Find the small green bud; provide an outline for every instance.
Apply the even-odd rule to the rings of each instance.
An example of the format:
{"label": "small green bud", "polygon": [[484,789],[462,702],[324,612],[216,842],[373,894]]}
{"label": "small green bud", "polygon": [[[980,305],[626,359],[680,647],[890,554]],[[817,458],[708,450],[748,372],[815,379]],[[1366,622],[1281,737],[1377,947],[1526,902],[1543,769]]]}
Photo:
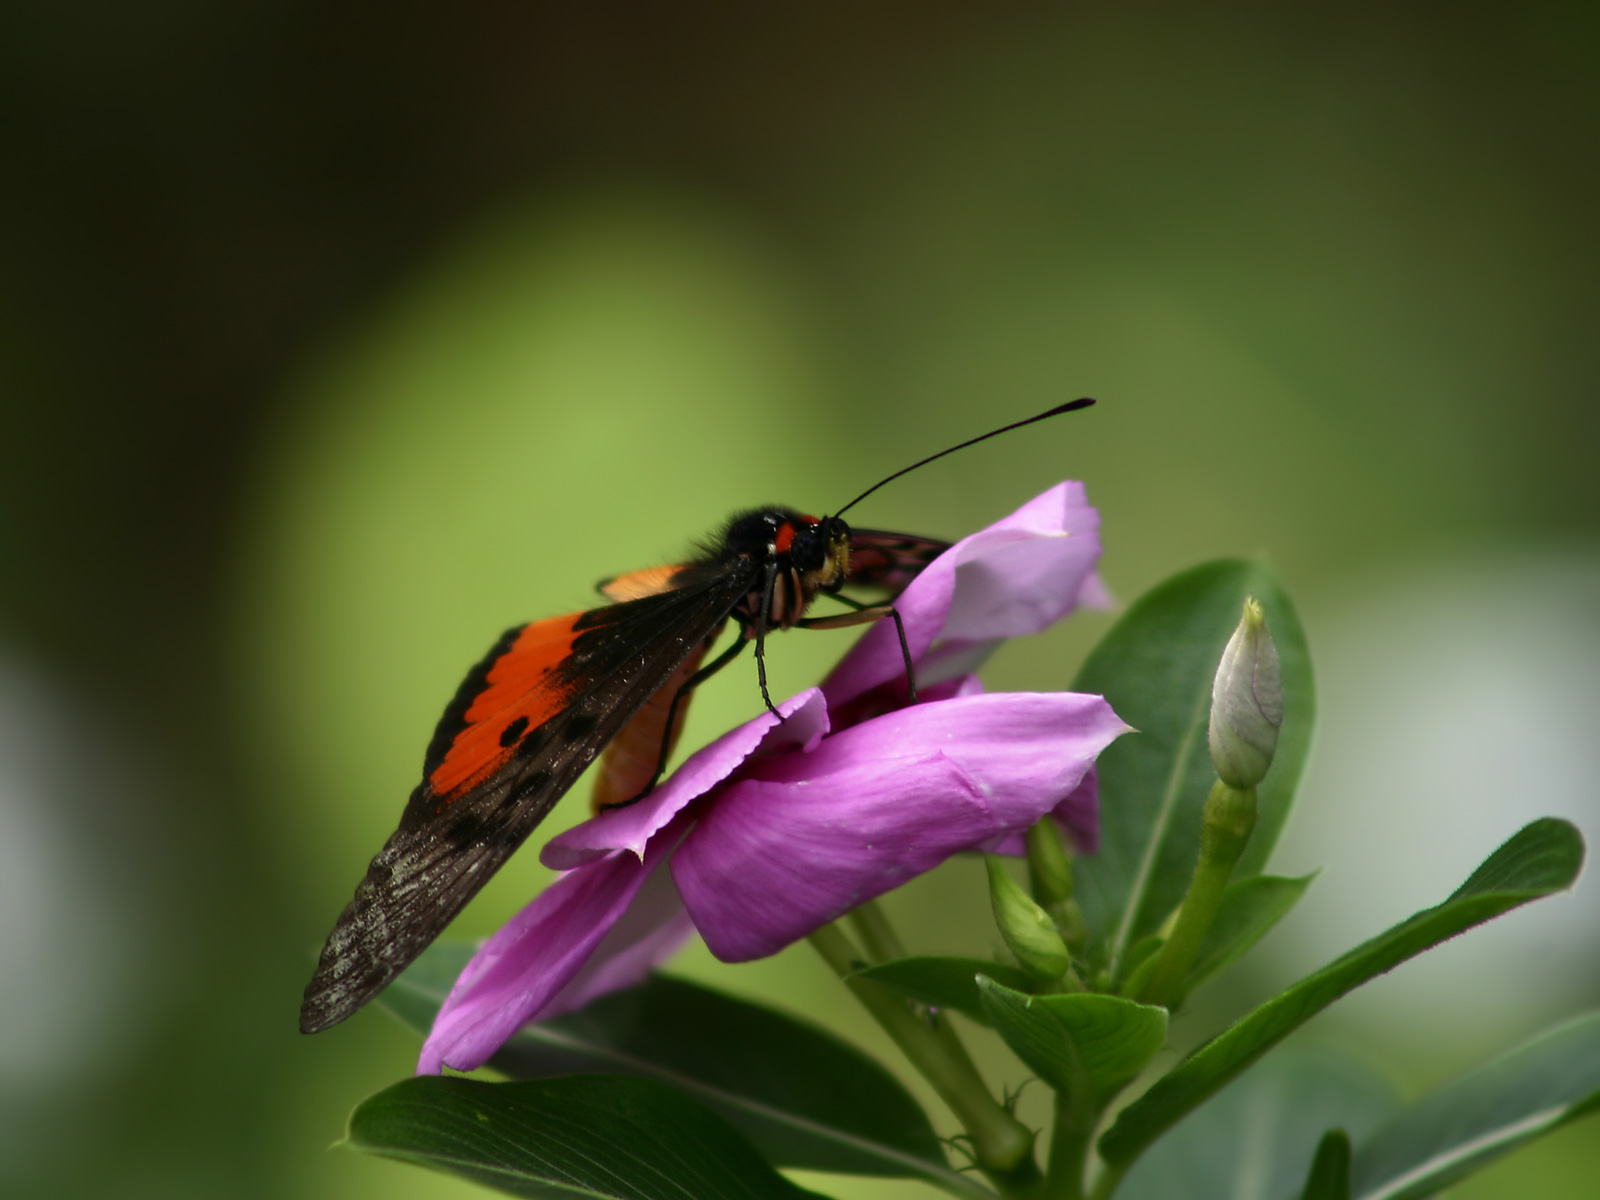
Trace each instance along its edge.
{"label": "small green bud", "polygon": [[1265,776],[1274,756],[1284,711],[1278,656],[1258,600],[1250,596],[1245,602],[1242,618],[1224,650],[1214,682],[1209,732],[1210,751],[1218,777],[1235,789],[1253,789]]}
{"label": "small green bud", "polygon": [[986,855],[992,907],[997,926],[1008,948],[1023,968],[1042,982],[1053,982],[1062,978],[1070,968],[1070,954],[1051,917],[1024,892],[1011,877],[1000,858]]}
{"label": "small green bud", "polygon": [[1043,906],[1060,905],[1073,897],[1073,885],[1070,862],[1055,821],[1048,815],[1035,824],[1026,834],[1026,846],[1030,885],[1035,899]]}

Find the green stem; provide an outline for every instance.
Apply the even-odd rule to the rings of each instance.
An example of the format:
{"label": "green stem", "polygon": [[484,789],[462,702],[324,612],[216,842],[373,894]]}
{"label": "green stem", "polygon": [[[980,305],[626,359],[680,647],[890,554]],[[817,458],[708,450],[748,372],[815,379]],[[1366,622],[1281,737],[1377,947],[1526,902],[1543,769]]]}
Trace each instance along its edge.
{"label": "green stem", "polygon": [[849,917],[869,957],[875,964],[892,961],[906,957],[906,951],[876,900],[869,900],[852,911]]}
{"label": "green stem", "polygon": [[1089,1200],[1110,1200],[1120,1183],[1122,1178],[1131,1163],[1119,1167],[1105,1166],[1096,1180],[1094,1185],[1089,1194]]}
{"label": "green stem", "polygon": [[1230,877],[1248,842],[1256,820],[1256,794],[1253,789],[1237,790],[1219,780],[1214,786],[1204,808],[1199,859],[1169,939],[1157,954],[1156,962],[1138,997],[1145,1002],[1173,1008],[1182,1000],[1187,979],[1212,924]]}
{"label": "green stem", "polygon": [[884,986],[851,974],[861,957],[848,936],[836,922],[814,931],[808,940],[950,1108],[972,1141],[977,1164],[1005,1196],[1019,1200],[1034,1200],[1042,1180],[1032,1156],[1033,1134],[993,1098],[948,1020],[931,1023],[900,994]]}
{"label": "green stem", "polygon": [[1086,1103],[1087,1098],[1058,1093],[1055,1104],[1055,1115],[1046,1180],[1045,1194],[1051,1200],[1084,1200],[1084,1177],[1092,1139],[1098,1115]]}

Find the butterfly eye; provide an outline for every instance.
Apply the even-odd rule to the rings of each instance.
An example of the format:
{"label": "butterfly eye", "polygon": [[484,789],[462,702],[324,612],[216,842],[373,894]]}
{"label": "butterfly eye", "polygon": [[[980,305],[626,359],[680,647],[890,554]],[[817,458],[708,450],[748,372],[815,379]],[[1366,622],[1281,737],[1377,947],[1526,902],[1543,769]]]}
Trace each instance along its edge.
{"label": "butterfly eye", "polygon": [[826,559],[828,544],[821,525],[812,525],[798,528],[789,547],[790,560],[794,567],[802,571],[811,571],[821,569]]}

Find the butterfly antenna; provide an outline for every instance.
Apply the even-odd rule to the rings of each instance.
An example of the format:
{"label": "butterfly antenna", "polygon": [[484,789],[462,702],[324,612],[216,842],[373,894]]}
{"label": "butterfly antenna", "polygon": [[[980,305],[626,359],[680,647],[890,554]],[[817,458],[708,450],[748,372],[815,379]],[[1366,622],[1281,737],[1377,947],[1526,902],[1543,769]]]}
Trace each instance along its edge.
{"label": "butterfly antenna", "polygon": [[1062,404],[1029,418],[1006,425],[938,452],[894,473],[870,487],[836,512],[833,516],[840,516],[846,511],[890,482],[908,473],[945,456],[996,436],[1064,413],[1092,406],[1096,400],[1085,397]]}

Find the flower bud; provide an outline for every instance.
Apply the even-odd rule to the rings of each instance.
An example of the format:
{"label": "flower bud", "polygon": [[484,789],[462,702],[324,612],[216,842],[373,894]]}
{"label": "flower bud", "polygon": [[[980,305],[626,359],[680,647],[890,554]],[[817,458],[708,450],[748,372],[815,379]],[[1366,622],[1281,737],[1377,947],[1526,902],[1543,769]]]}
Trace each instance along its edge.
{"label": "flower bud", "polygon": [[1283,715],[1283,703],[1278,656],[1258,600],[1248,596],[1240,622],[1224,650],[1214,683],[1208,742],[1214,766],[1222,781],[1236,789],[1253,789],[1265,775],[1273,759]]}
{"label": "flower bud", "polygon": [[1007,946],[1023,968],[1042,982],[1051,982],[1061,979],[1070,968],[1070,954],[1051,917],[1023,891],[1006,870],[1000,858],[986,855],[989,878],[991,903],[996,923]]}
{"label": "flower bud", "polygon": [[1030,886],[1035,899],[1043,906],[1059,905],[1073,898],[1073,885],[1070,862],[1054,819],[1047,815],[1030,828],[1026,836],[1026,849]]}

